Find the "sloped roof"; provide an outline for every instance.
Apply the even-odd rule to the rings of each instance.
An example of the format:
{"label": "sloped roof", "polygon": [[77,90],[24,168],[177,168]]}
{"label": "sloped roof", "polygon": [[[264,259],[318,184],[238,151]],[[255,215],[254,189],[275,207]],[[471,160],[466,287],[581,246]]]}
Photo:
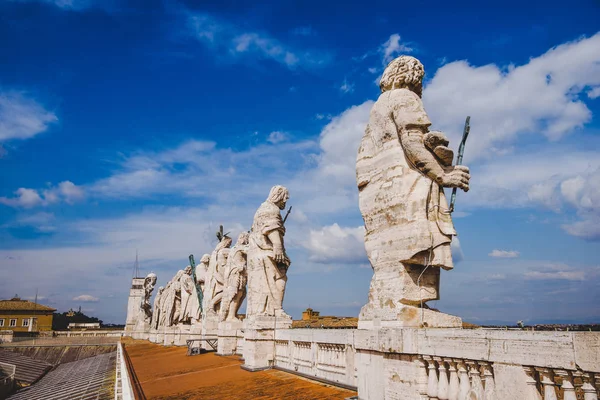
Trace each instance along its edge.
{"label": "sloped roof", "polygon": [[48,371],[52,368],[52,364],[10,351],[0,349],[0,362],[16,365],[15,379],[21,383],[28,385],[34,383]]}
{"label": "sloped roof", "polygon": [[292,323],[292,328],[352,328],[356,329],[358,326],[358,318],[354,317],[344,317],[325,316],[313,318],[309,320],[294,320]]}
{"label": "sloped roof", "polygon": [[73,362],[62,364],[45,376],[36,384],[20,390],[6,400],[61,400],[84,399],[105,400],[114,399],[114,381],[116,357],[116,351]]}
{"label": "sloped roof", "polygon": [[0,300],[0,311],[57,311],[53,308],[26,300],[22,300],[18,298],[14,298],[9,300]]}

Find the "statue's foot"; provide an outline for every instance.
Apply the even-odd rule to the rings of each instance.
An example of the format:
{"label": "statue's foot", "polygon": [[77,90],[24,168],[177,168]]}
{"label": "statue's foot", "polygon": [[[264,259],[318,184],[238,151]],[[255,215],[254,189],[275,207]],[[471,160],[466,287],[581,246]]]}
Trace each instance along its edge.
{"label": "statue's foot", "polygon": [[288,318],[291,319],[291,316],[286,313],[285,312],[283,309],[279,309],[275,310],[275,316],[278,317]]}

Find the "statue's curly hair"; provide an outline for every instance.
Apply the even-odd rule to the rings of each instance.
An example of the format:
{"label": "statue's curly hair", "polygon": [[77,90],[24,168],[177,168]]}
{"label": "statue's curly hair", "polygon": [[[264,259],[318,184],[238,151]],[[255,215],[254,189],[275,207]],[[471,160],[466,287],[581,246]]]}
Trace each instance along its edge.
{"label": "statue's curly hair", "polygon": [[421,97],[422,93],[422,82],[424,75],[424,68],[421,62],[417,59],[413,57],[404,55],[392,60],[385,69],[380,81],[380,88],[382,93],[393,89],[402,88],[406,88],[414,92]]}
{"label": "statue's curly hair", "polygon": [[289,194],[288,189],[280,185],[276,185],[271,188],[268,198],[268,202],[269,201],[273,203],[276,203],[282,200],[283,200],[286,195],[289,196]]}

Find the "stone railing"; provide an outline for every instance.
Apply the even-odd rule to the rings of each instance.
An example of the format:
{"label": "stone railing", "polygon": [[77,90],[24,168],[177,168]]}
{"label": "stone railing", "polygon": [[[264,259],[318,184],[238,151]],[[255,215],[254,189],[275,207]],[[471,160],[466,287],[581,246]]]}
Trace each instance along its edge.
{"label": "stone railing", "polygon": [[341,329],[316,330],[306,329],[286,329],[276,331],[275,339],[274,366],[280,369],[296,373],[310,378],[332,383],[347,388],[356,389],[356,371],[354,365],[355,353],[353,345],[353,330]]}
{"label": "stone railing", "polygon": [[115,378],[115,387],[114,391],[115,395],[114,400],[135,400],[133,388],[131,382],[127,365],[125,361],[125,357],[123,347],[120,341],[117,346],[117,350]]}
{"label": "stone railing", "polygon": [[55,331],[56,337],[120,337],[124,335],[124,331],[120,330],[82,330],[80,331]]}
{"label": "stone railing", "polygon": [[273,367],[351,389],[358,389],[360,399],[512,400],[597,400],[600,387],[600,334],[591,332],[543,332],[492,330],[424,329],[336,330],[284,329],[275,331]]}
{"label": "stone railing", "polygon": [[600,387],[598,376],[600,372],[600,334],[589,332],[543,332],[443,329],[380,329],[379,331],[357,330],[354,336],[359,379],[358,392],[361,399],[388,399],[491,400],[574,400],[578,399],[597,400]]}

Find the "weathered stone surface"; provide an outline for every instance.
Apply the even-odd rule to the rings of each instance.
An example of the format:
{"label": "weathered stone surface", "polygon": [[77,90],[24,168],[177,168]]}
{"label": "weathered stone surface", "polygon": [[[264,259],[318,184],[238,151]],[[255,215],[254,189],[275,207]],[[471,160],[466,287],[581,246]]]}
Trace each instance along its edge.
{"label": "weathered stone surface", "polygon": [[236,354],[237,350],[238,338],[243,337],[242,329],[243,327],[243,322],[237,319],[230,321],[223,321],[218,324],[218,342],[217,355],[229,355]]}
{"label": "weathered stone surface", "polygon": [[232,239],[225,235],[221,239],[211,254],[207,271],[205,275],[205,284],[202,310],[205,318],[211,315],[218,316],[221,305],[221,301],[223,296],[224,282],[223,274],[224,274],[230,249],[232,243]]}
{"label": "weathered stone surface", "polygon": [[272,366],[274,361],[275,332],[279,330],[288,330],[291,328],[292,318],[288,316],[250,315],[244,321],[244,346],[243,351],[244,365],[241,367],[250,371],[255,371],[268,368]]}
{"label": "weathered stone surface", "polygon": [[288,190],[282,186],[273,186],[267,199],[258,209],[255,214],[251,231],[247,255],[248,265],[248,290],[247,315],[262,315],[288,317],[283,310],[282,306],[287,278],[287,271],[291,262],[285,251],[284,239],[285,231],[283,220],[279,211],[284,209],[289,198]]}
{"label": "weathered stone surface", "polygon": [[237,320],[237,314],[247,293],[246,285],[247,281],[247,256],[249,237],[249,232],[242,232],[239,236],[235,246],[230,251],[224,273],[224,292],[219,317],[220,321],[232,321]]}
{"label": "weathered stone surface", "polygon": [[[429,132],[430,121],[424,109],[421,97],[424,68],[414,57],[402,56],[391,62],[383,74],[380,85],[382,93],[372,109],[369,122],[359,148],[356,166],[360,208],[365,224],[365,247],[374,272],[370,287],[369,300],[360,312],[359,321],[377,321],[382,326],[414,326],[415,320],[409,316],[407,306],[420,307],[430,300],[439,299],[439,269],[453,269],[450,244],[455,232],[442,187],[458,187],[467,191],[470,176],[466,167],[449,165],[453,156],[447,147],[448,141],[440,132]],[[428,326],[437,323],[448,323],[445,318],[431,318]],[[456,326],[454,318],[450,326]]]}

